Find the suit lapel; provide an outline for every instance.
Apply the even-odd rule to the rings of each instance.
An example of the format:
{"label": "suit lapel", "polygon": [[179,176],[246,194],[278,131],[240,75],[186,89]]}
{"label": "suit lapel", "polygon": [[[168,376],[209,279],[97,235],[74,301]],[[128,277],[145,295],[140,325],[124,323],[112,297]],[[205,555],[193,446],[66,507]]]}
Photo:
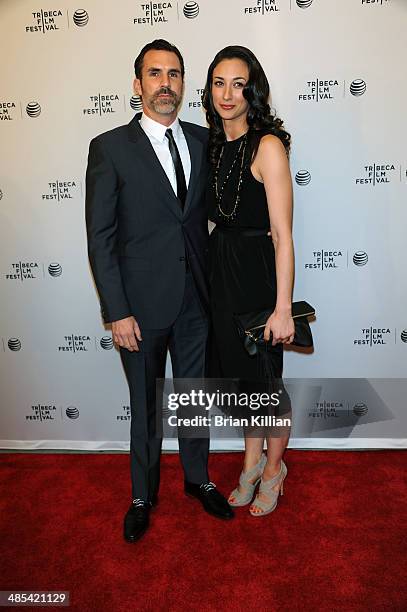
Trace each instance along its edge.
{"label": "suit lapel", "polygon": [[139,124],[141,113],[136,115],[128,125],[130,140],[137,145],[137,152],[154,182],[167,193],[168,198],[165,198],[173,212],[181,219],[183,214],[178,200],[174,192],[171,184],[159,160],[149,139]]}
{"label": "suit lapel", "polygon": [[202,161],[203,149],[203,143],[198,139],[189,131],[187,126],[181,121],[180,122],[188,147],[191,161],[191,172],[185,205],[183,212],[169,180],[159,160],[149,139],[139,124],[141,113],[138,113],[128,125],[130,140],[136,144],[138,153],[146,167],[148,172],[152,175],[152,180],[158,184],[168,194],[168,204],[176,215],[180,218],[186,214],[191,204],[195,188],[197,184]]}
{"label": "suit lapel", "polygon": [[192,202],[193,193],[197,183],[202,162],[203,146],[200,140],[199,140],[188,131],[188,127],[180,120],[180,124],[186,139],[190,155],[191,163],[191,173],[188,187],[186,200],[184,210],[184,216]]}

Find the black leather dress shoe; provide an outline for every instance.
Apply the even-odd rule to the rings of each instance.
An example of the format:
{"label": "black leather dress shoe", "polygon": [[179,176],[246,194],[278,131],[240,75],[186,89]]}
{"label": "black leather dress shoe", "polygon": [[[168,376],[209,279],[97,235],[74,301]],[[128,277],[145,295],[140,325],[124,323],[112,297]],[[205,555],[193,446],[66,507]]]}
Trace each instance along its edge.
{"label": "black leather dress shoe", "polygon": [[128,542],[135,542],[142,537],[148,528],[149,524],[149,515],[151,507],[150,503],[139,499],[135,499],[130,506],[124,518],[124,539]]}
{"label": "black leather dress shoe", "polygon": [[205,511],[218,518],[225,519],[230,519],[234,517],[234,513],[227,501],[225,497],[218,492],[215,484],[211,482],[199,485],[185,481],[184,486],[185,494],[197,498],[202,504]]}

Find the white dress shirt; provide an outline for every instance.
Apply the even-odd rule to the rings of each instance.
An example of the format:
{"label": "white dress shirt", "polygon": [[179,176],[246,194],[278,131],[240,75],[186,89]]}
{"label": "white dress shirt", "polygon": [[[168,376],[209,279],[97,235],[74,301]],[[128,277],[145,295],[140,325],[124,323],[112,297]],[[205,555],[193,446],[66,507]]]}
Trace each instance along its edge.
{"label": "white dress shirt", "polygon": [[181,158],[187,187],[189,184],[191,169],[191,161],[188,146],[178,118],[168,127],[161,124],[152,119],[143,113],[139,121],[140,125],[149,139],[160,162],[171,184],[175,194],[177,194],[177,185],[175,169],[170,152],[168,139],[165,135],[167,129],[171,128]]}

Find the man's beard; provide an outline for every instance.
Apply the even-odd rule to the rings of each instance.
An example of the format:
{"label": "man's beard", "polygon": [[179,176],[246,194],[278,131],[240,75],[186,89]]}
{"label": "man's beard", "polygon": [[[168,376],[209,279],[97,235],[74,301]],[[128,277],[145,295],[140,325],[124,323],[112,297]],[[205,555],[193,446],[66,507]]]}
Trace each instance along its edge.
{"label": "man's beard", "polygon": [[[147,106],[151,107],[156,113],[165,115],[170,114],[177,110],[179,106],[181,101],[181,97],[179,96],[168,87],[162,87],[152,96],[148,100]],[[166,94],[172,96],[167,98],[162,98],[158,97],[162,94]]]}

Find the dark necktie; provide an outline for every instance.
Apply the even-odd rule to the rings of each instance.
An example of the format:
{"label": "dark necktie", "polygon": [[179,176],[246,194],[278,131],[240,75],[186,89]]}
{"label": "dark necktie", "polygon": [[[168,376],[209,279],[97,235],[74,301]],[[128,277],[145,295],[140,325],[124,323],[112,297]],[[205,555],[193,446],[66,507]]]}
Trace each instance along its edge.
{"label": "dark necktie", "polygon": [[184,172],[180,155],[171,129],[169,127],[166,131],[165,135],[168,139],[169,143],[169,149],[172,159],[176,175],[177,187],[177,195],[181,203],[182,210],[184,208],[187,191],[186,182]]}

